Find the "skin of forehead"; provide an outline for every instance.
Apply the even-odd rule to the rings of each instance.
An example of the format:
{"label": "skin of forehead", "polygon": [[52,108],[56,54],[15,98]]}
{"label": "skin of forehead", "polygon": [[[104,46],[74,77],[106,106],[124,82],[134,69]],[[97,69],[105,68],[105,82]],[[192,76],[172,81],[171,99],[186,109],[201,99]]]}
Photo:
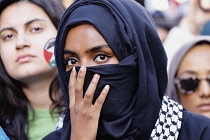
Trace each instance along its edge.
{"label": "skin of forehead", "polygon": [[210,65],[207,64],[210,64],[210,45],[208,44],[201,44],[203,45],[198,45],[189,50],[185,56],[183,58],[179,66],[177,73],[179,74],[183,73],[183,71],[191,70],[192,71],[197,72],[203,75],[208,74],[210,73]]}

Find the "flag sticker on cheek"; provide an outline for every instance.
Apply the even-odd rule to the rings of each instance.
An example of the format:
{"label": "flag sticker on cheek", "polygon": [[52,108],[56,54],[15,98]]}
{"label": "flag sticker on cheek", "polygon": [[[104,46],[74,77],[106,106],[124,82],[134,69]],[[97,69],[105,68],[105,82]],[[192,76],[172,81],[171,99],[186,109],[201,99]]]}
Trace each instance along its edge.
{"label": "flag sticker on cheek", "polygon": [[56,65],[54,53],[55,39],[56,38],[51,38],[53,39],[49,39],[44,47],[44,57],[47,63],[52,67],[56,67]]}

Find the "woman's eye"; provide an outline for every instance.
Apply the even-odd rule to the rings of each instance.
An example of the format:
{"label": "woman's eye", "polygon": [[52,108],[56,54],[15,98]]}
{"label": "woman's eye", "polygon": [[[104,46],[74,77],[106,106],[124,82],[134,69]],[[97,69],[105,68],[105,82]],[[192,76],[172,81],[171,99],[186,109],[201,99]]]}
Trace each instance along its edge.
{"label": "woman's eye", "polygon": [[14,35],[13,34],[9,34],[5,36],[4,39],[5,40],[11,39]]}
{"label": "woman's eye", "polygon": [[66,61],[66,65],[72,66],[70,65],[76,65],[78,62],[78,60],[74,59],[70,58],[72,59],[67,59]]}
{"label": "woman's eye", "polygon": [[100,63],[104,62],[108,60],[108,58],[112,57],[106,54],[100,54],[96,56],[94,60],[94,61],[98,61],[96,62]]}
{"label": "woman's eye", "polygon": [[34,28],[30,31],[34,32],[38,32],[42,30],[42,28],[37,27],[35,28]]}

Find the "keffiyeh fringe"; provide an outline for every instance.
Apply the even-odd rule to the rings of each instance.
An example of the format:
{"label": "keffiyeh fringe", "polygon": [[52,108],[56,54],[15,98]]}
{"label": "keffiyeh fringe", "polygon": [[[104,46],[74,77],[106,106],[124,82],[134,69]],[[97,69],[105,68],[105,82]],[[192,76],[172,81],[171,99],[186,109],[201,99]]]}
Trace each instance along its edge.
{"label": "keffiyeh fringe", "polygon": [[164,96],[162,103],[161,110],[160,108],[159,116],[156,123],[154,128],[151,134],[150,139],[155,140],[160,140],[164,139],[171,140],[176,140],[178,139],[179,131],[181,128],[181,122],[183,114],[183,106],[178,103],[172,100],[167,96]]}

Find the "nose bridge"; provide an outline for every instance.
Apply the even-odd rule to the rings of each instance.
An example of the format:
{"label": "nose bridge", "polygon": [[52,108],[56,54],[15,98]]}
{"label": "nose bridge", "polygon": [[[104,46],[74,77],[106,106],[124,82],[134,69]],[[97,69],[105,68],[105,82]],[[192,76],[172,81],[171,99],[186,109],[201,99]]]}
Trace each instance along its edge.
{"label": "nose bridge", "polygon": [[91,61],[88,61],[88,58],[84,57],[82,58],[81,58],[80,62],[80,66],[90,67],[91,65]]}
{"label": "nose bridge", "polygon": [[17,35],[16,44],[16,48],[18,49],[25,48],[23,47],[29,46],[29,42],[27,34],[23,31],[19,31]]}
{"label": "nose bridge", "polygon": [[208,81],[204,79],[200,81],[200,83],[199,92],[200,96],[210,96],[210,86]]}

